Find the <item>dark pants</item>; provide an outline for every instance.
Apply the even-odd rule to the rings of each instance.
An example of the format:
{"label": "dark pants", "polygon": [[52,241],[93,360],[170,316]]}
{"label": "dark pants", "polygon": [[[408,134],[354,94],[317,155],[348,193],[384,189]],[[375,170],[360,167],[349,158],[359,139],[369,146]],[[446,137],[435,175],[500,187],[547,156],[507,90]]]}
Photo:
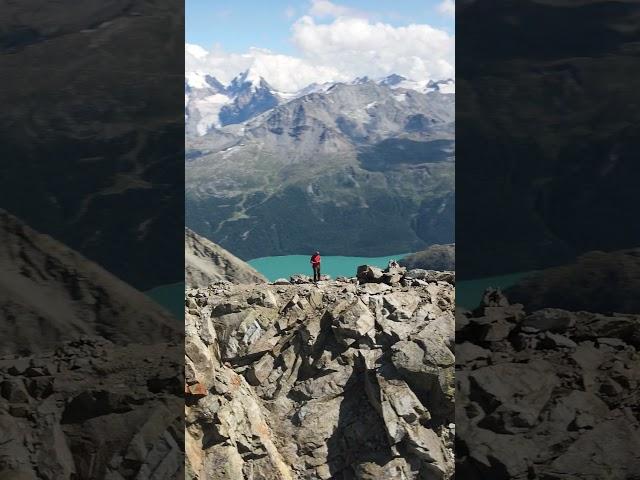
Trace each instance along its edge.
{"label": "dark pants", "polygon": [[314,282],[316,282],[320,280],[320,264],[316,265],[312,265],[314,276]]}

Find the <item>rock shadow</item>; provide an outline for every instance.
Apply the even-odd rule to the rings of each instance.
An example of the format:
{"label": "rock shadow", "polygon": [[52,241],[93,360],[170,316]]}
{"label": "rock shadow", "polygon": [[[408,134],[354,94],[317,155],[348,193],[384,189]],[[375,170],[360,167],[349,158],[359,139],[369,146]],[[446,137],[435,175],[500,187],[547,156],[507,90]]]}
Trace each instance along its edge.
{"label": "rock shadow", "polygon": [[356,472],[367,463],[374,463],[378,465],[383,465],[389,462],[392,458],[383,421],[368,400],[365,388],[365,377],[367,373],[364,366],[357,363],[347,383],[339,409],[337,426],[333,434],[327,441],[328,453],[327,457],[331,478],[337,480],[349,480],[361,477]]}

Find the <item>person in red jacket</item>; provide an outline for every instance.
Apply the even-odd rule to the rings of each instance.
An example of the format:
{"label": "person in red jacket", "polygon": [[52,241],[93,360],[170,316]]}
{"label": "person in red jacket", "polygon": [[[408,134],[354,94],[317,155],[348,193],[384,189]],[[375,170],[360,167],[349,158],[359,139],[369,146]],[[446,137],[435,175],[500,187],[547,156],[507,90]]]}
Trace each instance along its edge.
{"label": "person in red jacket", "polygon": [[311,257],[310,262],[313,270],[314,282],[315,283],[317,283],[320,279],[321,258],[319,253],[317,250]]}

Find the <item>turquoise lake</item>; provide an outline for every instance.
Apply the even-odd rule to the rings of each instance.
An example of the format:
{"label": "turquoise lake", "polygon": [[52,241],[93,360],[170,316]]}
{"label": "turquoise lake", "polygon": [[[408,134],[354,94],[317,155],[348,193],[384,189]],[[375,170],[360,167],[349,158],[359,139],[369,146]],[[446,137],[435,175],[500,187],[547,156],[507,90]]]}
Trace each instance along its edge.
{"label": "turquoise lake", "polygon": [[144,293],[165,308],[177,318],[184,318],[185,286],[184,281],[173,284],[158,286]]}
{"label": "turquoise lake", "polygon": [[504,289],[515,284],[521,279],[533,272],[519,272],[510,274],[483,278],[458,282],[456,284],[456,304],[461,307],[468,309],[472,309],[478,306],[484,292],[488,288],[497,288]]}
{"label": "turquoise lake", "polygon": [[[288,279],[292,274],[303,274],[311,276],[313,275],[310,263],[310,259],[311,255],[288,255],[284,256],[275,256],[258,258],[248,261],[250,265],[265,276],[268,280],[273,281],[279,278],[284,278]],[[390,260],[398,260],[409,254],[404,253],[400,254],[378,257],[322,256],[321,273],[329,275],[334,279],[339,276],[352,277],[356,275],[357,267],[364,264],[379,267],[386,268]]]}

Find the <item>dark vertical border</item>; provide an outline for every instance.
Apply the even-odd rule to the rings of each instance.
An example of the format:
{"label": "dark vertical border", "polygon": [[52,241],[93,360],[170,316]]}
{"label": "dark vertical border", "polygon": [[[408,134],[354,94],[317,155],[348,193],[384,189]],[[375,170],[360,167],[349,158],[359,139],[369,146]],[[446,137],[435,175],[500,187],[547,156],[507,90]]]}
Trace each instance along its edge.
{"label": "dark vertical border", "polygon": [[546,1],[470,1],[457,4],[457,209],[456,213],[458,313],[456,327],[457,394],[457,478],[541,478],[630,478],[640,470],[636,452],[640,443],[637,385],[639,307],[638,280],[640,233],[637,221],[638,147],[638,90],[633,81],[638,71],[638,29],[634,26],[640,12],[636,2]]}
{"label": "dark vertical border", "polygon": [[4,4],[0,29],[0,68],[2,80],[0,122],[0,455],[0,478],[181,478],[183,474],[183,320],[165,308],[182,313],[182,291],[176,308],[167,301],[167,287],[184,281],[184,114],[183,110],[184,4],[180,1],[113,0],[106,2],[16,2]]}

